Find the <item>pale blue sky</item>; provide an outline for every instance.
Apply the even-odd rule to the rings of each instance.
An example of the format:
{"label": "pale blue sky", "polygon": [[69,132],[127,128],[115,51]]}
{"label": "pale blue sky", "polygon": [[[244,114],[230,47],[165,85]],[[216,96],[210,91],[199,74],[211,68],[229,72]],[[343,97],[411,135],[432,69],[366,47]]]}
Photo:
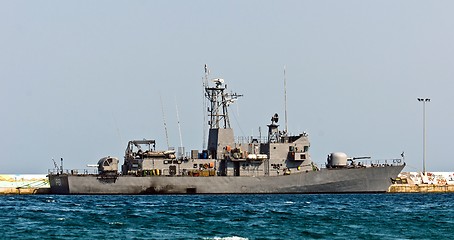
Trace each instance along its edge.
{"label": "pale blue sky", "polygon": [[53,165],[51,159],[65,158],[65,168],[80,169],[106,155],[122,158],[128,139],[156,138],[160,149],[166,148],[160,101],[162,95],[169,132],[169,143],[176,148],[179,144],[175,100],[178,104],[183,140],[186,150],[202,148],[202,80],[204,63],[209,65],[213,77],[224,77],[230,89],[244,95],[231,110],[231,122],[237,136],[258,134],[259,125],[264,133],[272,115],[276,112],[283,116],[283,66],[287,65],[289,131],[293,133],[309,132],[313,160],[321,165],[329,152],[343,151],[352,156],[369,155],[378,159],[399,157],[402,151],[406,152],[407,171],[420,171],[422,167],[422,105],[416,99],[421,96],[433,99],[427,106],[427,171],[454,171],[450,145],[454,134],[454,93],[454,1],[388,1],[0,1],[0,129],[0,173],[46,173]]}

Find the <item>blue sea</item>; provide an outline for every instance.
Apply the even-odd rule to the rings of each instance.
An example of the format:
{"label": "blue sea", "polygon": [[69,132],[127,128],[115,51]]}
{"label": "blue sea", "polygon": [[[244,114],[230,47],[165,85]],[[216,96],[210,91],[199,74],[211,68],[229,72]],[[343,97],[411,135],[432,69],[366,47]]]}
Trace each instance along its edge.
{"label": "blue sea", "polygon": [[324,194],[322,195],[193,195],[185,196],[175,195],[123,196],[72,196],[50,195],[12,195],[0,196],[0,239],[191,239],[417,239],[454,239],[454,194]]}

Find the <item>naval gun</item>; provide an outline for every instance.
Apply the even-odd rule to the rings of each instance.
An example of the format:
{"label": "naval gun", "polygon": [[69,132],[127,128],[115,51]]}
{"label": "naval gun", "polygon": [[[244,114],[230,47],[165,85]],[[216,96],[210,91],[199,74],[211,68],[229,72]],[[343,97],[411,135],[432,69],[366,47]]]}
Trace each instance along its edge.
{"label": "naval gun", "polygon": [[356,166],[354,160],[370,159],[372,157],[367,156],[355,157],[348,157],[346,153],[340,152],[333,152],[335,153],[330,153],[327,158],[327,162],[326,167],[329,168],[344,168],[352,166]]}
{"label": "naval gun", "polygon": [[98,164],[98,173],[101,175],[105,175],[114,176],[118,175],[118,166],[119,160],[117,159],[119,158],[107,156],[109,157],[104,157],[99,160],[97,166]]}

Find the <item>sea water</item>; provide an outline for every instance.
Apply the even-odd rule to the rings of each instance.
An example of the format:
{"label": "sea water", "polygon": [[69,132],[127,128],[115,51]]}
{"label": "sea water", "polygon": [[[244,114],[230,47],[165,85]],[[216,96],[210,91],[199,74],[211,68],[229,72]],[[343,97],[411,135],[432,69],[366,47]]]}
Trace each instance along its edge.
{"label": "sea water", "polygon": [[454,194],[323,194],[321,195],[185,195],[113,196],[18,195],[0,196],[0,239],[162,239],[454,239]]}

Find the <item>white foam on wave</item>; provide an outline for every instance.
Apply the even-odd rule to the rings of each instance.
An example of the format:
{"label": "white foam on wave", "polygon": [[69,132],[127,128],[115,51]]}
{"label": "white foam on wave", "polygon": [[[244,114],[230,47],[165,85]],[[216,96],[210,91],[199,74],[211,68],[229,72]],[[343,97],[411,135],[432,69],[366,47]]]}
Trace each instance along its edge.
{"label": "white foam on wave", "polygon": [[123,225],[123,223],[121,222],[109,222],[109,225]]}
{"label": "white foam on wave", "polygon": [[205,238],[206,240],[210,239],[215,240],[248,240],[248,238],[245,238],[236,236],[232,236],[230,237],[219,237],[209,238]]}

